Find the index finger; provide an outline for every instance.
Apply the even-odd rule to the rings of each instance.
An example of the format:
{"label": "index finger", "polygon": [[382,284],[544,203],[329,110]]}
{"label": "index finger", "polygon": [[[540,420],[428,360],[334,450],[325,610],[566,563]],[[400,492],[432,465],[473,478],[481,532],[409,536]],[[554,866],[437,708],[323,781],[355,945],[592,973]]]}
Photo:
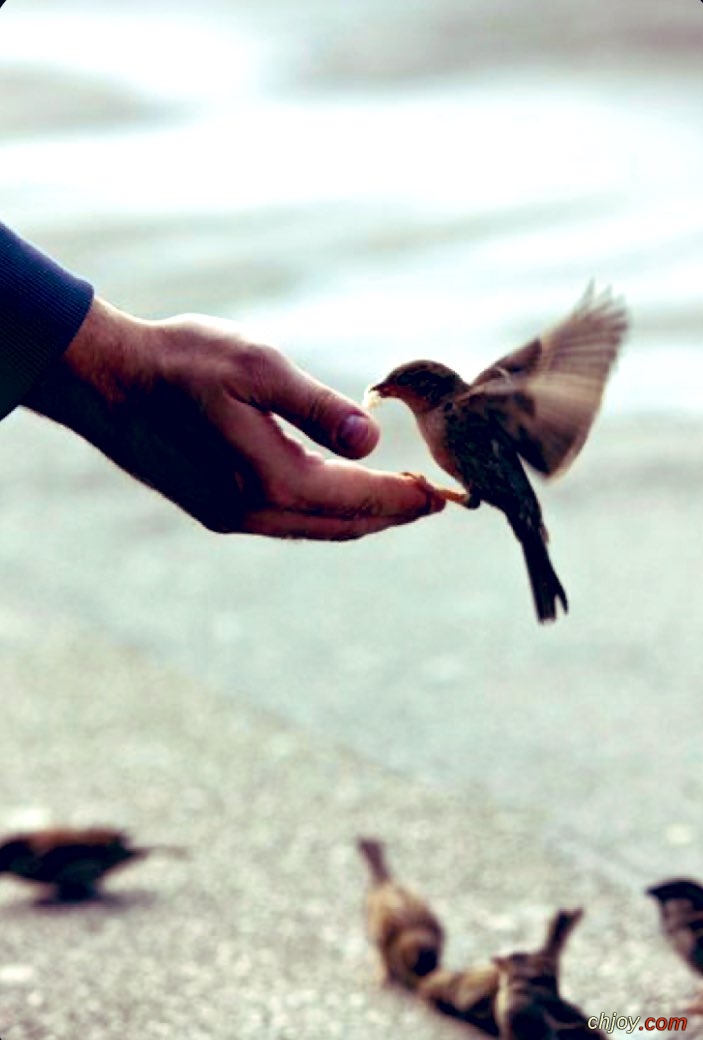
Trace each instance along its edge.
{"label": "index finger", "polygon": [[427,481],[413,475],[374,470],[352,462],[316,459],[299,474],[296,483],[296,511],[308,515],[355,519],[375,517],[393,519],[399,523],[440,511],[445,507],[446,501],[441,492]]}

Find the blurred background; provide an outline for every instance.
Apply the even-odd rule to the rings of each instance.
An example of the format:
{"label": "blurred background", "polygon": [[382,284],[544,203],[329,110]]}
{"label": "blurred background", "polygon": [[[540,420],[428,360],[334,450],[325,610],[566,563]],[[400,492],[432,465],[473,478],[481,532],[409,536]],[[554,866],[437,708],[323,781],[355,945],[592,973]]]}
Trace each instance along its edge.
{"label": "blurred background", "polygon": [[[486,508],[470,516],[453,507],[437,518],[351,546],[284,545],[210,535],[113,469],[76,438],[20,411],[2,425],[0,551],[4,596],[30,606],[34,619],[61,612],[207,681],[228,696],[262,706],[328,742],[456,790],[478,783],[504,804],[540,808],[545,841],[630,884],[665,871],[702,873],[700,659],[703,490],[703,205],[703,76],[703,5],[697,0],[546,0],[538,5],[487,0],[349,0],[201,0],[196,4],[151,0],[105,5],[69,0],[9,0],[0,14],[0,217],[85,277],[112,303],[147,317],[199,309],[255,326],[313,372],[359,399],[366,385],[413,356],[434,356],[470,375],[571,308],[592,275],[627,296],[634,327],[591,441],[567,480],[540,491],[558,571],[570,595],[571,613],[547,631],[537,628],[518,550],[502,520]],[[372,465],[433,470],[407,416],[391,403],[378,415],[385,433]],[[0,637],[33,641],[8,609]]]}
{"label": "blurred background", "polygon": [[287,3],[283,0],[126,3],[111,11],[89,3],[26,0],[6,6],[0,36],[3,89],[0,182],[5,218],[54,248],[117,303],[147,316],[202,309],[254,322],[311,363],[366,380],[435,343],[467,373],[571,304],[591,275],[627,293],[637,320],[637,339],[608,398],[612,407],[700,406],[699,380],[685,379],[660,354],[700,374],[700,245],[703,232],[700,57],[703,44],[703,8],[694,0],[603,4],[552,0],[539,7],[474,0]]}

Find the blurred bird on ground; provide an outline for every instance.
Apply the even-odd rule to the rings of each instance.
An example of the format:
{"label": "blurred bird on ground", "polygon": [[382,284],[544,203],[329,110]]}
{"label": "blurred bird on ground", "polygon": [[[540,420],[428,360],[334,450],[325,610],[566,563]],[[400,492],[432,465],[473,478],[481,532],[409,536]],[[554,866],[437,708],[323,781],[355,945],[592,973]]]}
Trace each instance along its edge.
{"label": "blurred bird on ground", "polygon": [[[497,965],[493,961],[475,965],[462,971],[438,969],[422,980],[418,990],[420,996],[442,1013],[475,1026],[492,1035],[499,1035],[499,1028],[495,1014],[495,1002],[498,991],[500,973]],[[543,946],[532,957],[550,965],[550,969],[558,980],[560,955],[569,936],[583,914],[580,910],[571,911],[559,910],[549,922]]]}
{"label": "blurred bird on ground", "polygon": [[156,852],[184,855],[184,850],[175,846],[159,845],[141,847],[133,844],[125,831],[105,827],[88,827],[84,828],[50,828],[9,836],[0,845],[0,873],[6,873],[28,882],[52,889],[58,901],[78,901],[97,897],[99,893],[98,884],[106,874],[122,866]]}
{"label": "blurred bird on ground", "polygon": [[[680,878],[668,880],[652,886],[645,891],[659,903],[662,931],[671,946],[697,975],[703,975],[703,886],[693,880]],[[686,1010],[692,1014],[703,1014],[703,988]]]}
{"label": "blurred bird on ground", "polygon": [[600,1029],[589,1027],[587,1018],[579,1008],[561,997],[559,987],[559,961],[565,942],[582,915],[581,909],[572,911],[559,911],[550,924],[545,944],[539,950],[532,952],[516,952],[507,956],[495,957],[494,962],[498,970],[498,987],[494,1007],[501,1040],[590,1040],[605,1040],[605,1035]]}
{"label": "blurred bird on ground", "polygon": [[416,988],[420,979],[436,969],[440,962],[444,938],[443,929],[438,919],[423,899],[394,880],[387,866],[383,844],[377,840],[360,838],[356,843],[370,870],[370,884],[366,904],[368,936],[379,953],[382,982],[395,981],[411,989]]}

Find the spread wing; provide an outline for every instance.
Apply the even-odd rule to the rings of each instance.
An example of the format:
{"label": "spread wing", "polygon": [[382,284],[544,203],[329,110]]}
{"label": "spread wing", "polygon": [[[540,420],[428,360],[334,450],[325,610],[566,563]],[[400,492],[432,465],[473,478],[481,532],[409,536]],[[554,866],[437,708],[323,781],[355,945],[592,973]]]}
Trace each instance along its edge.
{"label": "spread wing", "polygon": [[484,370],[471,385],[465,401],[473,408],[498,421],[513,440],[518,451],[529,464],[545,475],[552,476],[565,471],[582,448],[600,406],[604,388],[628,326],[628,316],[622,300],[613,297],[609,289],[597,294],[592,282],[572,313],[533,341]]}

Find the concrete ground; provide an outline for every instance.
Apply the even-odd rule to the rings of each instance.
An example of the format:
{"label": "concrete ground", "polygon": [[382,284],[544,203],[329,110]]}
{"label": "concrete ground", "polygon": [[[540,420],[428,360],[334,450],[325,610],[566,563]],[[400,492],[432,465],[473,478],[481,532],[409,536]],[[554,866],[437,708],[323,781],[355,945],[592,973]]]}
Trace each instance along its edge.
{"label": "concrete ground", "polygon": [[645,900],[544,845],[540,815],[505,809],[478,787],[457,795],[384,769],[211,690],[90,629],[4,602],[0,619],[0,654],[4,708],[0,733],[2,826],[7,830],[49,820],[125,824],[141,842],[180,842],[191,852],[187,859],[155,857],[112,878],[105,902],[63,908],[38,905],[34,891],[7,878],[0,889],[0,1034],[4,1040],[189,1036],[193,1040],[325,1040],[336,1037],[378,1040],[403,1033],[420,1039],[458,1036],[467,1029],[434,1014],[403,993],[378,988],[360,911],[365,875],[352,843],[359,832],[384,836],[399,874],[428,896],[450,931],[446,964],[462,966],[496,952],[538,942],[546,917],[555,906],[583,904],[589,910],[564,959],[564,991],[591,1013],[674,1015],[693,990],[692,981],[655,936],[652,909]]}

